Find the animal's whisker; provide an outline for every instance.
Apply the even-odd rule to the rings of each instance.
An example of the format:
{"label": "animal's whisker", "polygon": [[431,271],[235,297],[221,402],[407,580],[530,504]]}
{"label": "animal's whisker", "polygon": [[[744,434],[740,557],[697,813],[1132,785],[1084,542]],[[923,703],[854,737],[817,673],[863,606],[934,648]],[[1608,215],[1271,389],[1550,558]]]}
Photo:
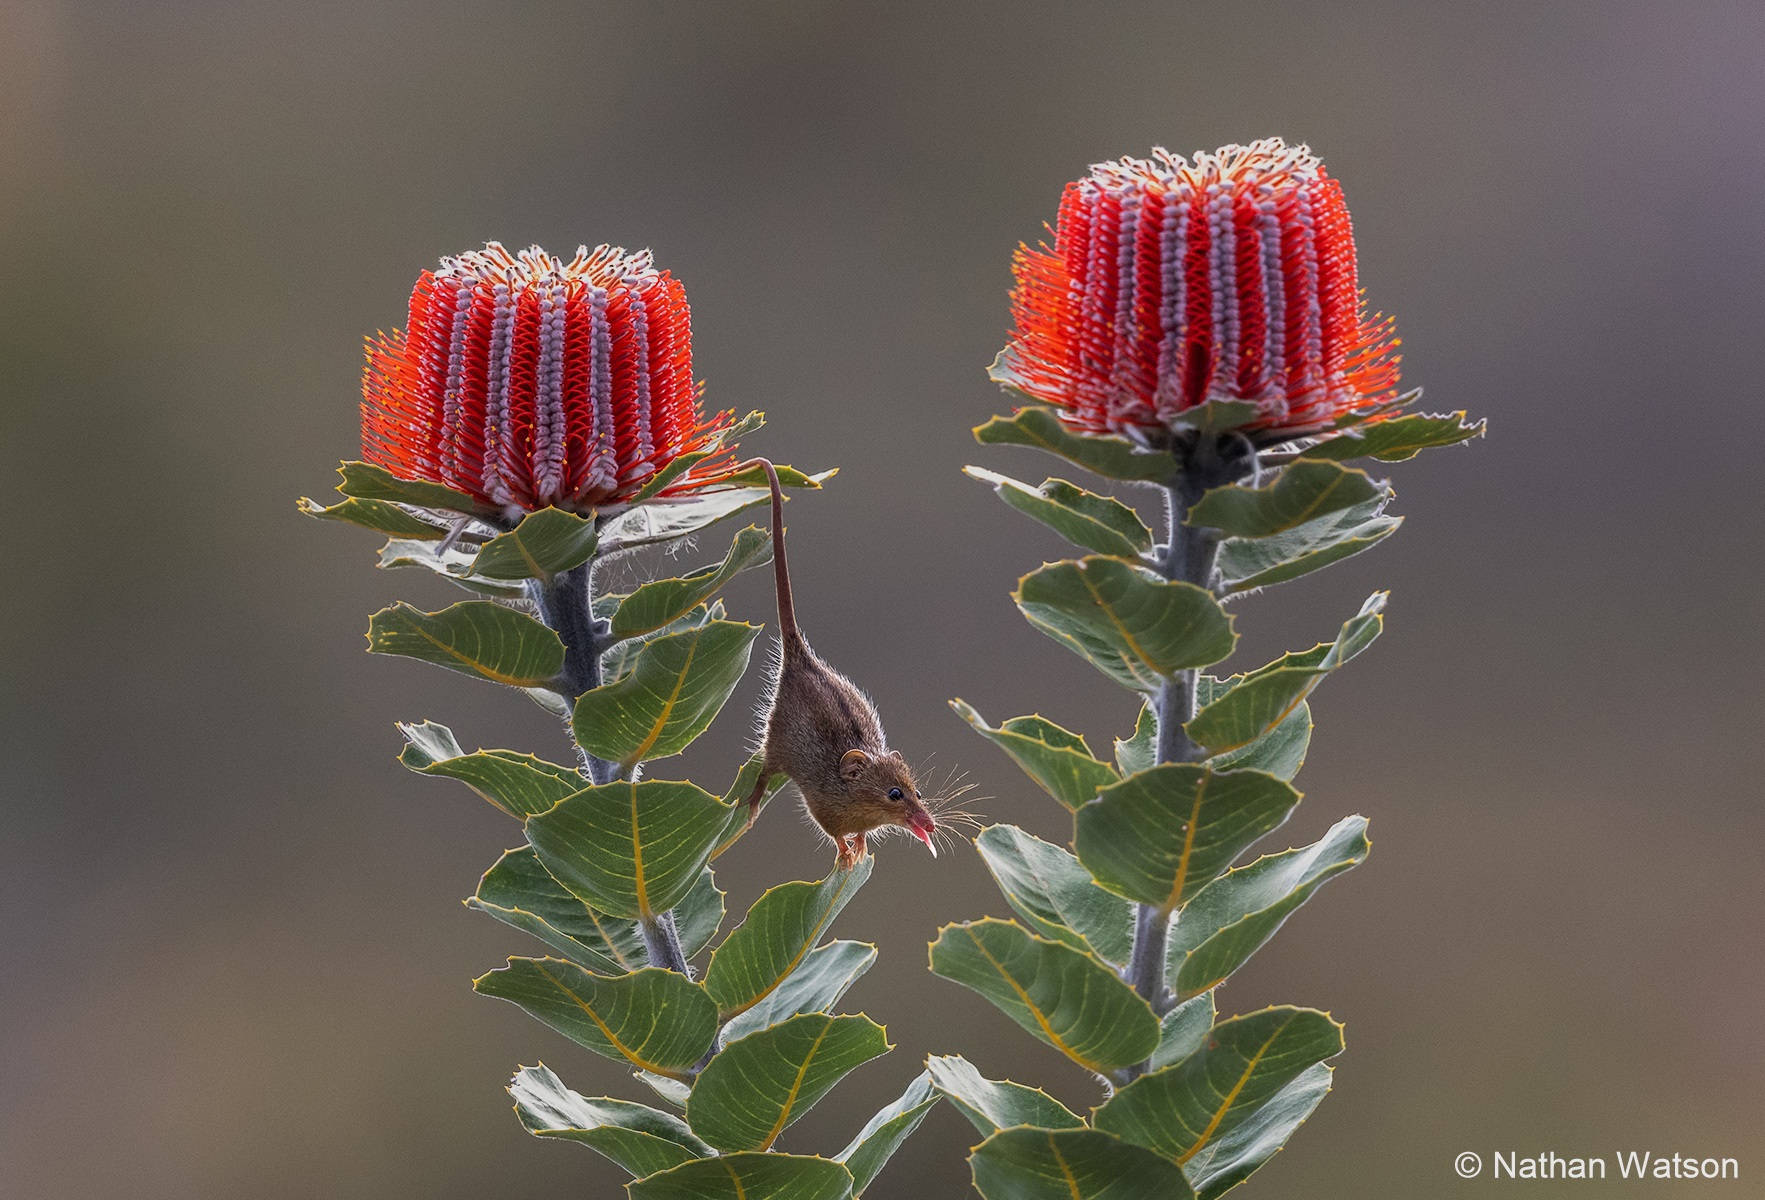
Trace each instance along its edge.
{"label": "animal's whisker", "polygon": [[944,779],[934,785],[930,784],[923,786],[921,790],[937,800],[947,800],[962,796],[973,790],[977,785],[967,780],[967,771],[952,770]]}
{"label": "animal's whisker", "polygon": [[933,815],[937,829],[964,829],[979,830],[986,823],[981,814],[965,808],[956,808],[949,800],[940,805],[928,805]]}
{"label": "animal's whisker", "polygon": [[946,849],[954,846],[960,841],[969,840],[961,837],[953,830],[945,826],[941,826],[932,832],[932,838],[937,845]]}
{"label": "animal's whisker", "polygon": [[[923,800],[927,807],[935,814],[947,811],[958,811],[978,801],[989,799],[991,797],[968,797],[971,787],[966,787],[953,793],[931,797]],[[967,798],[967,804],[962,803]]]}
{"label": "animal's whisker", "polygon": [[976,796],[972,795],[977,785],[965,784],[952,790],[935,794],[924,801],[928,806],[941,810],[954,807],[961,803],[972,804],[992,799],[992,796]]}
{"label": "animal's whisker", "polygon": [[[932,791],[943,791],[959,784],[966,779],[967,771],[958,765],[952,765],[946,774],[942,783]],[[927,775],[931,773],[928,762],[927,768],[921,772]]]}

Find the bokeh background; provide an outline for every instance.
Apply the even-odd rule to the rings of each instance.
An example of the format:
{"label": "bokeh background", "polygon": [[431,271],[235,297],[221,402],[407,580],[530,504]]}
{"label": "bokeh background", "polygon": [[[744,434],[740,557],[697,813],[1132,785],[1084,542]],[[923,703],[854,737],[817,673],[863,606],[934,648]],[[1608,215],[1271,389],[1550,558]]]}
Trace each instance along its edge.
{"label": "bokeh background", "polygon": [[[450,601],[439,582],[373,571],[373,536],[297,517],[295,496],[328,494],[335,460],[354,456],[360,337],[401,320],[409,281],[435,258],[485,241],[651,245],[689,287],[710,402],[771,414],[751,449],[841,476],[792,514],[800,602],[817,645],[876,694],[897,743],[936,771],[966,769],[992,815],[1064,839],[1062,813],[944,707],[959,694],[995,718],[1038,709],[1106,744],[1132,722],[1131,701],[1014,616],[1009,585],[1061,546],[958,473],[969,460],[1040,479],[1034,454],[977,449],[966,431],[1005,403],[981,373],[1004,338],[1011,248],[1038,236],[1063,183],[1097,158],[1279,135],[1310,142],[1347,186],[1372,304],[1399,316],[1409,382],[1492,421],[1487,441],[1392,468],[1407,527],[1378,550],[1241,607],[1246,661],[1327,637],[1373,587],[1394,589],[1386,639],[1320,693],[1306,802],[1278,842],[1308,841],[1349,810],[1373,818],[1374,858],[1313,900],[1224,994],[1228,1011],[1284,1000],[1328,1007],[1349,1026],[1334,1097],[1245,1193],[1256,1197],[1498,1195],[1502,1185],[1452,1175],[1458,1150],[1608,1154],[1623,1147],[1740,1157],[1741,1184],[1648,1184],[1648,1196],[1754,1195],[1765,1169],[1765,887],[1761,887],[1759,403],[1765,261],[1765,9],[1754,3],[605,5],[4,3],[0,17],[0,361],[6,506],[0,789],[0,1190],[21,1200],[616,1195],[618,1174],[583,1148],[528,1139],[501,1089],[513,1066],[543,1058],[582,1091],[634,1087],[620,1072],[467,985],[527,942],[458,904],[516,830],[464,791],[399,769],[394,719],[438,718],[475,743],[566,753],[553,722],[500,689],[362,652],[366,613],[395,599]],[[925,973],[925,944],[942,922],[1005,911],[977,858],[894,842],[840,927],[882,951],[847,1003],[885,1021],[898,1050],[856,1074],[786,1137],[789,1148],[835,1150],[936,1051],[1092,1104],[1088,1080],[971,995]],[[970,1127],[939,1109],[870,1192],[878,1200],[963,1194]],[[818,876],[824,853],[781,809],[719,871],[735,908],[778,879]],[[754,680],[678,770],[718,782],[741,754]],[[765,620],[771,590],[757,574],[730,592],[734,612]],[[1556,1183],[1529,1195],[1606,1194]]]}

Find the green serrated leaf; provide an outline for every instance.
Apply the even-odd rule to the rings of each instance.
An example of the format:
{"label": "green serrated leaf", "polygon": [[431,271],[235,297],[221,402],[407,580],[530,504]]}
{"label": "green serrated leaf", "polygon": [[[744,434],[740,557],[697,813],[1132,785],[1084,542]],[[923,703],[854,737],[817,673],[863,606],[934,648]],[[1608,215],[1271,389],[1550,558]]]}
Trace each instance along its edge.
{"label": "green serrated leaf", "polygon": [[560,799],[581,789],[587,781],[577,770],[509,750],[478,750],[469,754],[462,749],[451,730],[445,726],[428,722],[398,725],[407,742],[398,760],[415,773],[458,780],[484,799],[518,820],[547,810]]}
{"label": "green serrated leaf", "polygon": [[1458,444],[1483,435],[1486,421],[1468,422],[1464,410],[1449,414],[1409,414],[1362,425],[1355,429],[1336,434],[1303,451],[1304,458],[1342,460],[1370,456],[1382,461],[1403,461],[1428,448]]}
{"label": "green serrated leaf", "polygon": [[649,1175],[714,1153],[679,1118],[641,1104],[605,1097],[589,1098],[568,1089],[549,1067],[522,1067],[514,1076],[509,1087],[519,1121],[532,1135],[577,1141],[590,1147],[634,1175]]}
{"label": "green serrated leaf", "polygon": [[1307,1070],[1342,1051],[1342,1027],[1322,1012],[1283,1006],[1224,1021],[1214,1026],[1204,1047],[1172,1067],[1145,1075],[1120,1089],[1092,1114],[1094,1126],[1185,1165],[1216,1140],[1230,1136],[1241,1124]]}
{"label": "green serrated leaf", "polygon": [[[1208,765],[1217,772],[1234,769],[1254,769],[1291,781],[1303,765],[1309,745],[1312,723],[1309,707],[1303,703],[1282,722],[1263,736],[1243,747],[1208,760]],[[1155,766],[1156,717],[1149,701],[1142,705],[1133,734],[1127,739],[1117,739],[1114,744],[1117,767],[1124,777]],[[1203,706],[1225,693],[1227,683],[1202,674],[1197,681],[1197,702]]]}
{"label": "green serrated leaf", "polygon": [[496,513],[494,507],[486,505],[463,493],[437,483],[401,479],[380,467],[359,461],[345,461],[337,468],[342,481],[337,486],[338,491],[348,497],[365,500],[374,500],[474,515],[488,515]]}
{"label": "green serrated leaf", "polygon": [[1250,401],[1217,399],[1208,401],[1177,413],[1171,420],[1173,425],[1208,432],[1227,432],[1241,428],[1255,421],[1262,415],[1259,405]]}
{"label": "green serrated leaf", "polygon": [[1302,767],[1308,751],[1313,724],[1309,706],[1303,702],[1271,730],[1244,746],[1218,755],[1207,760],[1209,767],[1217,772],[1241,769],[1259,770],[1291,782]]}
{"label": "green serrated leaf", "polygon": [[724,447],[740,440],[764,426],[764,414],[759,411],[750,411],[727,428],[716,433],[700,449],[676,456],[646,482],[633,497],[632,504],[642,504],[673,483],[700,462],[716,453]]}
{"label": "green serrated leaf", "polygon": [[866,1017],[812,1013],[798,1015],[730,1043],[701,1071],[687,1105],[687,1122],[701,1139],[723,1151],[768,1150],[782,1131],[802,1115],[850,1071],[890,1050],[883,1028]]}
{"label": "green serrated leaf", "polygon": [[631,670],[623,678],[584,693],[576,701],[572,726],[578,744],[600,758],[629,765],[679,754],[710,725],[745,672],[760,627],[737,622],[717,621],[678,633],[659,636],[644,643]]}
{"label": "green serrated leaf", "polygon": [[645,645],[656,638],[691,631],[725,619],[727,612],[722,599],[715,599],[708,605],[699,605],[655,633],[615,642],[604,653],[601,661],[603,683],[618,683],[631,673]]}
{"label": "green serrated leaf", "polygon": [[749,525],[737,534],[723,563],[674,579],[659,579],[641,585],[622,600],[612,618],[612,636],[618,640],[654,632],[686,616],[742,571],[771,561],[770,537],[767,531]]}
{"label": "green serrated leaf", "polygon": [[[1274,728],[1245,746],[1209,759],[1206,764],[1216,772],[1252,768],[1291,782],[1305,761],[1313,725],[1309,707],[1303,702]],[[1149,702],[1142,705],[1134,733],[1127,739],[1117,739],[1114,744],[1117,767],[1124,777],[1154,766],[1156,729],[1156,718]],[[1197,681],[1198,705],[1205,705],[1228,690],[1225,682],[1202,674]]]}
{"label": "green serrated leaf", "polygon": [[927,1058],[927,1069],[934,1087],[985,1136],[1004,1128],[1026,1125],[1048,1128],[1081,1128],[1085,1121],[1042,1090],[1008,1081],[995,1081],[983,1077],[975,1067],[960,1055],[934,1056]]}
{"label": "green serrated leaf", "polygon": [[1169,453],[1143,451],[1120,437],[1080,435],[1069,431],[1050,408],[1026,406],[1009,417],[995,416],[972,431],[981,444],[1030,446],[1054,454],[1106,478],[1134,482],[1165,482],[1175,475],[1178,465]]}
{"label": "green serrated leaf", "polygon": [[1388,593],[1378,592],[1369,597],[1355,617],[1344,623],[1336,640],[1302,652],[1286,654],[1271,664],[1245,675],[1222,681],[1226,686],[1222,694],[1202,707],[1185,728],[1191,738],[1214,754],[1221,754],[1247,746],[1285,722],[1329,673],[1353,659],[1378,637],[1383,623],[1382,612]]}
{"label": "green serrated leaf", "polygon": [[632,497],[633,506],[644,504],[699,463],[718,451],[722,439],[716,439],[703,448],[678,455],[648,479]]}
{"label": "green serrated leaf", "polygon": [[868,879],[876,861],[868,855],[851,868],[837,867],[821,882],[792,882],[770,888],[756,902],[741,925],[731,932],[714,953],[704,979],[704,988],[718,1004],[722,1021],[740,1015],[770,995],[800,965],[825,934],[833,920]]}
{"label": "green serrated leaf", "polygon": [[528,593],[525,582],[498,580],[470,575],[476,556],[475,551],[455,545],[443,550],[438,542],[394,537],[381,547],[377,566],[382,569],[420,568],[431,572],[459,587],[477,595],[506,599],[525,599]]}
{"label": "green serrated leaf", "polygon": [[527,514],[514,530],[496,536],[482,546],[475,557],[471,574],[501,580],[548,580],[587,561],[594,555],[597,545],[596,523],[593,519],[555,508],[548,507]]}
{"label": "green serrated leaf", "polygon": [[1011,825],[993,825],[981,832],[974,843],[1009,904],[1039,935],[1065,943],[1109,963],[1124,964],[1130,956],[1133,936],[1133,916],[1129,903],[1097,886],[1079,862],[1068,851],[1040,840]]}
{"label": "green serrated leaf", "polygon": [[552,689],[559,685],[554,683],[545,687],[530,687],[520,689],[526,696],[550,715],[567,722],[571,713],[571,706],[558,691]]}
{"label": "green serrated leaf", "polygon": [[1064,480],[1050,477],[1038,489],[1005,475],[968,465],[963,470],[970,477],[989,484],[1008,505],[1038,521],[1080,547],[1102,554],[1131,558],[1152,549],[1152,535],[1133,509],[1107,496],[1093,493]]}
{"label": "green serrated leaf", "polygon": [[1236,641],[1231,619],[1208,590],[1187,583],[1166,581],[1139,563],[1109,557],[1088,557],[1081,560],[1048,564],[1022,578],[1012,596],[1031,624],[1084,658],[1116,683],[1133,690],[1152,692],[1179,670],[1209,665],[1229,655]]}
{"label": "green serrated leaf", "polygon": [[600,915],[563,888],[543,867],[530,846],[507,850],[482,878],[474,896],[466,901],[467,906],[540,939],[566,958],[591,971],[611,975],[623,974],[648,964],[640,933],[634,921]]}
{"label": "green serrated leaf", "polygon": [[1271,483],[1255,488],[1234,484],[1212,489],[1190,508],[1185,524],[1217,529],[1229,536],[1261,539],[1285,532],[1340,511],[1387,498],[1390,494],[1384,485],[1375,483],[1365,472],[1324,461],[1300,460],[1281,470]]}
{"label": "green serrated leaf", "polygon": [[570,892],[600,913],[631,919],[653,916],[679,905],[697,882],[730,816],[718,799],[687,782],[644,780],[587,787],[526,821],[525,831],[544,868]]}
{"label": "green serrated leaf", "polygon": [[678,1109],[684,1110],[691,1093],[691,1085],[686,1081],[656,1074],[639,1068],[632,1071],[632,1076],[650,1088],[660,1099]]}
{"label": "green serrated leaf", "polygon": [[1149,1060],[1149,1070],[1156,1071],[1185,1059],[1203,1048],[1214,1022],[1216,1011],[1212,992],[1206,992],[1177,1005],[1162,1017],[1159,1046]]}
{"label": "green serrated leaf", "polygon": [[[635,921],[598,914],[557,883],[541,864],[530,846],[508,850],[482,879],[476,895],[466,901],[466,905],[536,937],[572,961],[599,974],[623,974],[648,964],[640,929]],[[716,886],[713,872],[706,867],[685,898],[673,909],[684,956],[689,960],[701,953],[718,931],[724,912],[724,894]]]}
{"label": "green serrated leaf", "polygon": [[715,937],[725,916],[725,893],[716,886],[714,871],[707,867],[685,897],[673,909],[678,935],[686,959],[691,960],[703,951]]}
{"label": "green serrated leaf", "polygon": [[660,545],[694,535],[744,511],[769,502],[769,490],[754,488],[736,488],[724,490],[711,490],[676,499],[656,500],[640,504],[609,520],[601,527],[601,544],[606,554],[647,546]]}
{"label": "green serrated leaf", "polygon": [[1321,569],[1374,546],[1396,530],[1403,518],[1383,515],[1384,498],[1344,510],[1266,538],[1229,538],[1222,542],[1217,559],[1221,595],[1233,595],[1280,583]]}
{"label": "green serrated leaf", "polygon": [[508,968],[495,970],[473,981],[476,992],[513,1002],[538,1020],[590,1050],[664,1076],[682,1078],[711,1046],[716,1030],[715,1007],[703,990],[679,973],[652,967],[617,977],[598,976],[560,958],[510,958]]}
{"label": "green serrated leaf", "polygon": [[1094,1129],[1068,1129],[1012,1128],[995,1133],[974,1150],[969,1159],[975,1188],[988,1200],[1191,1200],[1193,1193],[1180,1167],[1146,1150]]}
{"label": "green serrated leaf", "polygon": [[724,447],[764,426],[764,413],[757,411],[750,411],[729,427],[715,433],[699,449],[678,455],[667,463],[644,483],[632,498],[633,505],[641,505],[672,484],[699,463],[719,452]]}
{"label": "green serrated leaf", "polygon": [[1147,769],[1155,764],[1156,750],[1157,720],[1151,701],[1143,702],[1132,734],[1126,739],[1114,739],[1114,752],[1117,768],[1121,776],[1125,777]]}
{"label": "green serrated leaf", "polygon": [[[607,522],[601,529],[601,549],[604,554],[670,542],[699,533],[728,518],[753,507],[770,503],[770,490],[763,487],[734,487],[709,490],[686,497],[658,499],[639,504]],[[806,477],[810,485],[818,487],[838,472],[830,470]]]}
{"label": "green serrated leaf", "polygon": [[[729,814],[724,834],[710,857],[714,860],[737,842],[749,830],[750,818],[747,803],[764,760],[764,753],[756,753],[742,767],[733,783],[722,798]],[[760,797],[754,814],[764,811],[766,805],[789,785],[789,778],[781,774],[774,774]]]}
{"label": "green serrated leaf", "polygon": [[847,940],[836,940],[810,952],[803,961],[777,988],[725,1025],[719,1035],[720,1044],[725,1044],[801,1013],[830,1011],[845,993],[876,961],[876,949],[873,945]]}
{"label": "green serrated leaf", "polygon": [[731,1154],[695,1161],[626,1184],[629,1200],[849,1200],[853,1195],[851,1177],[843,1164],[817,1157],[755,1152]]}
{"label": "green serrated leaf", "polygon": [[549,683],[563,667],[564,647],[555,633],[536,620],[489,601],[465,601],[431,614],[400,602],[371,616],[367,635],[369,652],[414,658],[466,674],[517,687],[537,687]]}
{"label": "green serrated leaf", "polygon": [[763,410],[750,410],[739,418],[719,435],[719,443],[724,444],[735,442],[756,432],[765,426],[765,414]]}
{"label": "green serrated leaf", "polygon": [[899,1098],[875,1114],[844,1150],[834,1156],[835,1161],[845,1164],[854,1181],[854,1196],[861,1194],[870,1184],[903,1142],[916,1129],[939,1098],[930,1081],[929,1073],[923,1072],[908,1085]]}
{"label": "green serrated leaf", "polygon": [[1207,883],[1224,872],[1243,851],[1287,819],[1301,795],[1283,780],[1255,771],[1212,772],[1205,766],[1166,763],[1143,771],[1104,791],[1075,817],[1075,849],[1078,857],[1099,885],[1125,898],[1169,912],[1182,906]]}
{"label": "green serrated leaf", "polygon": [[[779,477],[781,488],[790,489],[819,489],[821,480],[836,472],[825,472],[819,475],[810,475],[788,465],[775,464],[775,469]],[[762,467],[754,465],[735,472],[720,484],[730,486],[752,486],[769,488],[769,479]]]}
{"label": "green serrated leaf", "polygon": [[327,507],[312,499],[303,497],[296,504],[303,514],[320,519],[345,522],[399,538],[418,540],[441,539],[449,532],[443,525],[423,520],[400,506],[384,500],[360,499],[349,497]]}
{"label": "green serrated leaf", "polygon": [[989,726],[981,715],[963,700],[951,700],[951,708],[978,732],[999,747],[1048,794],[1072,811],[1093,798],[1099,788],[1119,780],[1115,772],[1092,756],[1083,738],[1038,715],[1011,718],[997,728]]}
{"label": "green serrated leaf", "polygon": [[1181,1000],[1201,994],[1229,976],[1274,935],[1290,914],[1329,879],[1362,863],[1369,851],[1366,819],[1355,815],[1338,822],[1323,838],[1307,847],[1270,855],[1228,872],[1200,890],[1184,908],[1181,920],[1173,927],[1167,969],[1169,981]]}
{"label": "green serrated leaf", "polygon": [[1307,1069],[1230,1130],[1216,1135],[1184,1165],[1184,1170],[1201,1200],[1213,1200],[1245,1179],[1278,1152],[1330,1091],[1333,1069],[1321,1063]]}
{"label": "green serrated leaf", "polygon": [[1106,965],[1069,945],[1036,937],[1015,923],[991,918],[943,927],[930,949],[932,972],[976,991],[1033,1035],[1088,1069],[1099,1072],[1145,1060],[1158,1045],[1158,1019],[1147,1004]]}

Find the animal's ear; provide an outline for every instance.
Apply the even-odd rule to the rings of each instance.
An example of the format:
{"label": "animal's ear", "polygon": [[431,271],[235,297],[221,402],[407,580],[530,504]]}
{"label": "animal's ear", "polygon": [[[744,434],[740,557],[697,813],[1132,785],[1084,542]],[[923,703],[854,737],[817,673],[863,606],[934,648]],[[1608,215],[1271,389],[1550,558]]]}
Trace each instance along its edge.
{"label": "animal's ear", "polygon": [[870,762],[869,756],[861,749],[854,748],[843,755],[840,761],[840,770],[842,778],[849,782],[854,780],[862,774]]}

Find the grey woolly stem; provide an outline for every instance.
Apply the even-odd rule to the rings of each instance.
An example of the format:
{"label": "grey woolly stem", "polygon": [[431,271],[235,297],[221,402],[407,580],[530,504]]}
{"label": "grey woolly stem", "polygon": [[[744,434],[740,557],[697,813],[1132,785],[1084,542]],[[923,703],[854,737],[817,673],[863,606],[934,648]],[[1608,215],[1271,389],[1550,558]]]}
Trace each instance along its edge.
{"label": "grey woolly stem", "polygon": [[650,965],[675,971],[690,978],[690,971],[686,963],[672,911],[639,920],[639,924]]}
{"label": "grey woolly stem", "polygon": [[[609,623],[593,615],[592,573],[595,560],[591,560],[544,581],[529,581],[529,593],[541,621],[557,634],[565,647],[564,665],[555,684],[570,702],[603,683],[601,657],[611,643]],[[650,965],[690,975],[671,911],[639,922]],[[595,785],[605,785],[627,777],[622,764],[601,758],[577,745],[582,771]],[[635,779],[635,764],[630,777]]]}
{"label": "grey woolly stem", "polygon": [[[565,648],[564,665],[557,681],[559,689],[569,702],[602,684],[601,658],[609,631],[592,616],[592,560],[544,581],[529,581],[529,593],[541,620],[558,635]],[[577,746],[584,773],[596,784],[606,784],[621,776],[620,764],[602,759]]]}
{"label": "grey woolly stem", "polygon": [[[1203,439],[1180,456],[1180,470],[1165,487],[1169,541],[1157,549],[1154,566],[1165,579],[1211,589],[1219,545],[1218,531],[1184,524],[1189,510],[1207,490],[1240,477],[1256,459],[1222,455],[1220,444]],[[1155,905],[1137,905],[1132,951],[1126,973],[1127,981],[1161,1018],[1175,1006],[1175,998],[1164,981],[1173,913]],[[1195,716],[1198,673],[1193,667],[1165,678],[1150,701],[1156,721],[1155,763],[1198,763],[1207,757],[1204,749],[1189,737],[1184,726]],[[1127,1081],[1144,1074],[1149,1066],[1144,1062],[1125,1069]]]}

